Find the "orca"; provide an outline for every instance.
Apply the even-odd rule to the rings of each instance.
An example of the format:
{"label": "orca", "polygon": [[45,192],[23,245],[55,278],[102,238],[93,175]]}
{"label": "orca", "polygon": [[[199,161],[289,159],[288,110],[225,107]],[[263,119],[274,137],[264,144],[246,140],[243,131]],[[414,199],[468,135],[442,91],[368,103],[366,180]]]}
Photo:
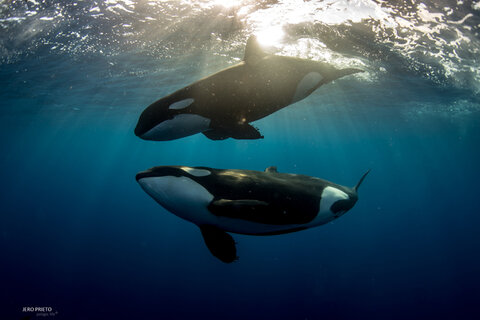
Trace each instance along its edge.
{"label": "orca", "polygon": [[228,138],[241,139],[259,139],[264,138],[259,130],[249,123],[263,118],[287,106],[305,98],[321,86],[339,78],[363,71],[355,68],[337,69],[328,64],[305,59],[268,54],[262,51],[254,35],[247,42],[244,58],[242,62],[197,81],[151,104],[141,114],[135,129],[135,134],[142,139],[160,141],[172,140],[200,133],[213,140],[223,140]]}
{"label": "orca", "polygon": [[325,224],[340,217],[353,207],[358,199],[357,190],[370,170],[365,173],[354,187],[345,187],[319,178],[295,174],[279,173],[275,167],[269,167],[264,172],[260,171],[229,169],[217,169],[205,167],[165,166],[158,166],[137,174],[136,179],[145,192],[167,210],[180,217],[197,225],[200,229],[205,243],[212,254],[223,262],[230,263],[237,259],[235,242],[229,233],[252,235],[275,235],[294,232]]}

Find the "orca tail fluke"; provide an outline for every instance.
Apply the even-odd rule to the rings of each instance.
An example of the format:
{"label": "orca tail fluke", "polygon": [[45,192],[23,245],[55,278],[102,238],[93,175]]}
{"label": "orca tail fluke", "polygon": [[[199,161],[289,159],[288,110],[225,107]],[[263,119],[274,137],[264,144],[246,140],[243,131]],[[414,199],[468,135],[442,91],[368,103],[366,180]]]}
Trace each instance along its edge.
{"label": "orca tail fluke", "polygon": [[372,169],[368,169],[362,176],[358,182],[353,188],[354,191],[357,192],[358,192],[358,189],[362,183],[365,178],[371,170]]}
{"label": "orca tail fluke", "polygon": [[344,69],[338,70],[336,76],[337,76],[336,79],[349,75],[357,73],[363,72],[365,71],[360,69],[354,68],[346,68]]}
{"label": "orca tail fluke", "polygon": [[325,72],[326,78],[324,82],[325,83],[327,83],[349,75],[357,73],[364,72],[365,71],[360,69],[354,68],[349,68],[341,69],[331,68],[329,71]]}

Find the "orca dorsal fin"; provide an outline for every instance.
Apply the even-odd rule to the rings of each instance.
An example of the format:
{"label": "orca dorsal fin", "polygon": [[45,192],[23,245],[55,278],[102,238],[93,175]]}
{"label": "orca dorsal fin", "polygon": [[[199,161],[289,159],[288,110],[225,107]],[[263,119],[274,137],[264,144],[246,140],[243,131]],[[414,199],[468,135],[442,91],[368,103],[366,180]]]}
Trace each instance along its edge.
{"label": "orca dorsal fin", "polygon": [[371,170],[372,169],[368,169],[362,176],[358,182],[353,188],[353,189],[356,193],[358,190],[358,189],[362,183],[365,178]]}
{"label": "orca dorsal fin", "polygon": [[268,54],[264,52],[261,48],[257,39],[255,35],[251,35],[247,41],[244,58],[245,63],[252,66],[256,65],[263,58],[268,55]]}
{"label": "orca dorsal fin", "polygon": [[265,171],[265,172],[270,173],[278,173],[277,167],[275,166],[270,166],[266,168]]}

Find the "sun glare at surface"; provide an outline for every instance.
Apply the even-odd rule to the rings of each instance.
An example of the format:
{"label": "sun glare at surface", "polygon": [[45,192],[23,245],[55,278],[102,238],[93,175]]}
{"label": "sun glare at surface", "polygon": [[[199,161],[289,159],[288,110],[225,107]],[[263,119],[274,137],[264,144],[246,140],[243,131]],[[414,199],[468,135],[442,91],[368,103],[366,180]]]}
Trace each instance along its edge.
{"label": "sun glare at surface", "polygon": [[[252,0],[120,0],[91,1],[0,1],[7,10],[0,18],[0,29],[15,33],[7,38],[25,45],[25,49],[20,51],[11,45],[12,41],[0,39],[1,61],[13,62],[25,52],[34,51],[42,47],[57,53],[78,55],[93,54],[119,56],[125,52],[138,50],[158,59],[168,59],[209,47],[216,55],[227,57],[232,63],[238,60],[245,41],[250,35],[256,35],[263,47],[270,53],[326,61],[343,68],[364,63],[377,70],[385,70],[385,66],[378,66],[368,60],[370,49],[373,56],[390,52],[395,56],[408,61],[397,64],[422,73],[426,77],[439,83],[446,81],[475,87],[475,92],[480,92],[480,71],[478,60],[478,43],[472,40],[477,38],[480,26],[477,18],[480,7],[479,1],[452,1],[456,6],[440,8],[432,3],[414,1],[405,6],[403,1],[353,0],[306,1],[298,0],[256,1]],[[371,39],[379,43],[383,41],[387,45],[373,48],[363,39]],[[65,24],[70,26],[66,32],[62,29]],[[355,77],[364,77],[365,73]]]}
{"label": "sun glare at surface", "polygon": [[226,8],[231,8],[238,7],[242,5],[242,1],[236,0],[216,0],[213,2],[217,5],[220,5]]}
{"label": "sun glare at surface", "polygon": [[271,26],[273,27],[268,27],[264,29],[260,29],[254,33],[257,37],[258,40],[260,44],[261,45],[265,47],[270,47],[279,45],[282,41],[285,35],[285,34],[282,27],[280,26]]}

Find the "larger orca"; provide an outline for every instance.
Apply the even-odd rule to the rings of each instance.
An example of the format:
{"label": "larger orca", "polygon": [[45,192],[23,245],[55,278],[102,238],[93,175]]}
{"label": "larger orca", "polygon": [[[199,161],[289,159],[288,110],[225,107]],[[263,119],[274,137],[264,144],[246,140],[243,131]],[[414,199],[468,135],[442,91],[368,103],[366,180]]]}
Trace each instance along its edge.
{"label": "larger orca", "polygon": [[142,188],[162,206],[174,214],[199,226],[206,245],[214,256],[227,263],[237,260],[235,240],[226,232],[250,235],[273,235],[293,232],[325,224],[343,215],[354,206],[358,198],[357,190],[369,171],[362,176],[357,184],[352,188],[343,186],[321,179],[304,175],[278,173],[275,167],[268,167],[265,172],[248,170],[216,169],[205,167],[159,166],[137,174],[136,179]]}
{"label": "larger orca", "polygon": [[256,139],[263,138],[262,134],[249,123],[265,117],[287,106],[305,98],[322,85],[342,77],[363,71],[355,68],[337,69],[325,63],[304,59],[267,54],[261,48],[253,35],[247,42],[244,59],[241,63],[225,69],[191,84],[155,102],[146,108],[140,116],[134,133],[144,140],[172,140],[200,133],[213,140],[221,140],[231,137],[237,139]]}

